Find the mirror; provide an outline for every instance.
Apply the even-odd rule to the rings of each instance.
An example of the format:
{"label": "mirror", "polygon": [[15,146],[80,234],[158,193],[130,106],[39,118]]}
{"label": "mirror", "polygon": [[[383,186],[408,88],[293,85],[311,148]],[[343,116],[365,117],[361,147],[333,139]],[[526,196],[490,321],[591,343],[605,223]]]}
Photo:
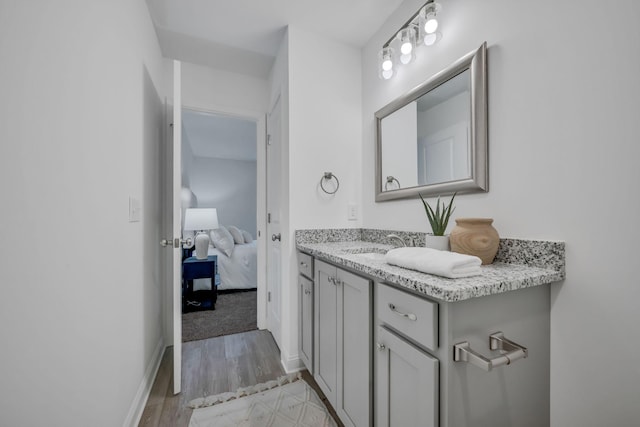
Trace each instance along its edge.
{"label": "mirror", "polygon": [[410,197],[447,195],[454,193],[488,192],[486,48],[486,42],[475,51],[471,52],[411,91],[395,100],[375,113],[376,125],[376,202]]}

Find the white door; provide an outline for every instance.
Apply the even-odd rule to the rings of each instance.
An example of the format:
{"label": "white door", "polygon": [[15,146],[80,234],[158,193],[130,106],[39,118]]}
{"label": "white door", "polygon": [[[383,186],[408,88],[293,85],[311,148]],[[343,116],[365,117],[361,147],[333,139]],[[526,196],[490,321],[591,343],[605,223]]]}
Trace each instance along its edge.
{"label": "white door", "polygon": [[173,349],[173,373],[174,395],[181,392],[181,344],[182,340],[181,319],[181,206],[180,198],[181,178],[181,89],[180,81],[181,71],[180,61],[174,61],[174,81],[173,100],[172,104],[167,103],[165,146],[163,152],[162,170],[163,204],[162,210],[164,239],[160,243],[167,248],[163,260],[164,266],[163,271],[167,290],[168,302],[165,306],[167,310],[173,316],[169,327],[172,331]]}
{"label": "white door", "polygon": [[280,99],[278,99],[268,117],[267,124],[267,237],[268,244],[267,257],[267,327],[271,332],[276,342],[280,347],[281,339],[281,216],[281,197],[280,192],[282,179],[281,168],[281,122]]}

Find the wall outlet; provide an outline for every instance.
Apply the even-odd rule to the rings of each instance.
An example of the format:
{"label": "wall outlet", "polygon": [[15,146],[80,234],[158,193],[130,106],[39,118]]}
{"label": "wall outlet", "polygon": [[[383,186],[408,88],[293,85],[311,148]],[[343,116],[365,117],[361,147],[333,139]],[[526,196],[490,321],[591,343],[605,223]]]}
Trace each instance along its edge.
{"label": "wall outlet", "polygon": [[348,220],[357,220],[358,214],[358,208],[356,204],[349,204],[348,207]]}

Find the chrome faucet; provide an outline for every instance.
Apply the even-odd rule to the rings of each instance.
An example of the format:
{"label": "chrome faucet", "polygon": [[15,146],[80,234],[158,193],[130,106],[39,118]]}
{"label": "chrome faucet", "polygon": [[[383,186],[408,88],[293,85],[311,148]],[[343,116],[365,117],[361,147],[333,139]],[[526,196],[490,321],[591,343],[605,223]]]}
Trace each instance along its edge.
{"label": "chrome faucet", "polygon": [[386,238],[391,239],[395,239],[399,241],[403,247],[405,247],[407,246],[404,240],[399,236],[395,234],[390,234],[386,236]]}
{"label": "chrome faucet", "polygon": [[411,236],[407,236],[408,241],[408,245],[403,238],[395,234],[390,234],[385,237],[388,239],[393,239],[397,240],[401,243],[402,247],[406,247],[408,246],[412,247],[415,246],[415,242],[413,238]]}

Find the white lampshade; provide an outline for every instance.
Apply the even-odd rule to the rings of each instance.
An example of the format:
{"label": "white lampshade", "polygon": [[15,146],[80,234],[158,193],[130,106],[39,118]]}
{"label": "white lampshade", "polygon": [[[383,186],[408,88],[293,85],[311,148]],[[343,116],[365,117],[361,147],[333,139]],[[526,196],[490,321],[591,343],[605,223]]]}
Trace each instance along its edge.
{"label": "white lampshade", "polygon": [[184,231],[191,231],[210,230],[219,228],[217,213],[216,208],[190,208],[185,211]]}
{"label": "white lampshade", "polygon": [[209,238],[208,231],[219,228],[217,214],[217,210],[214,208],[191,208],[186,210],[185,214],[184,231],[199,231],[195,237],[196,259],[206,259],[207,257],[209,242]]}

